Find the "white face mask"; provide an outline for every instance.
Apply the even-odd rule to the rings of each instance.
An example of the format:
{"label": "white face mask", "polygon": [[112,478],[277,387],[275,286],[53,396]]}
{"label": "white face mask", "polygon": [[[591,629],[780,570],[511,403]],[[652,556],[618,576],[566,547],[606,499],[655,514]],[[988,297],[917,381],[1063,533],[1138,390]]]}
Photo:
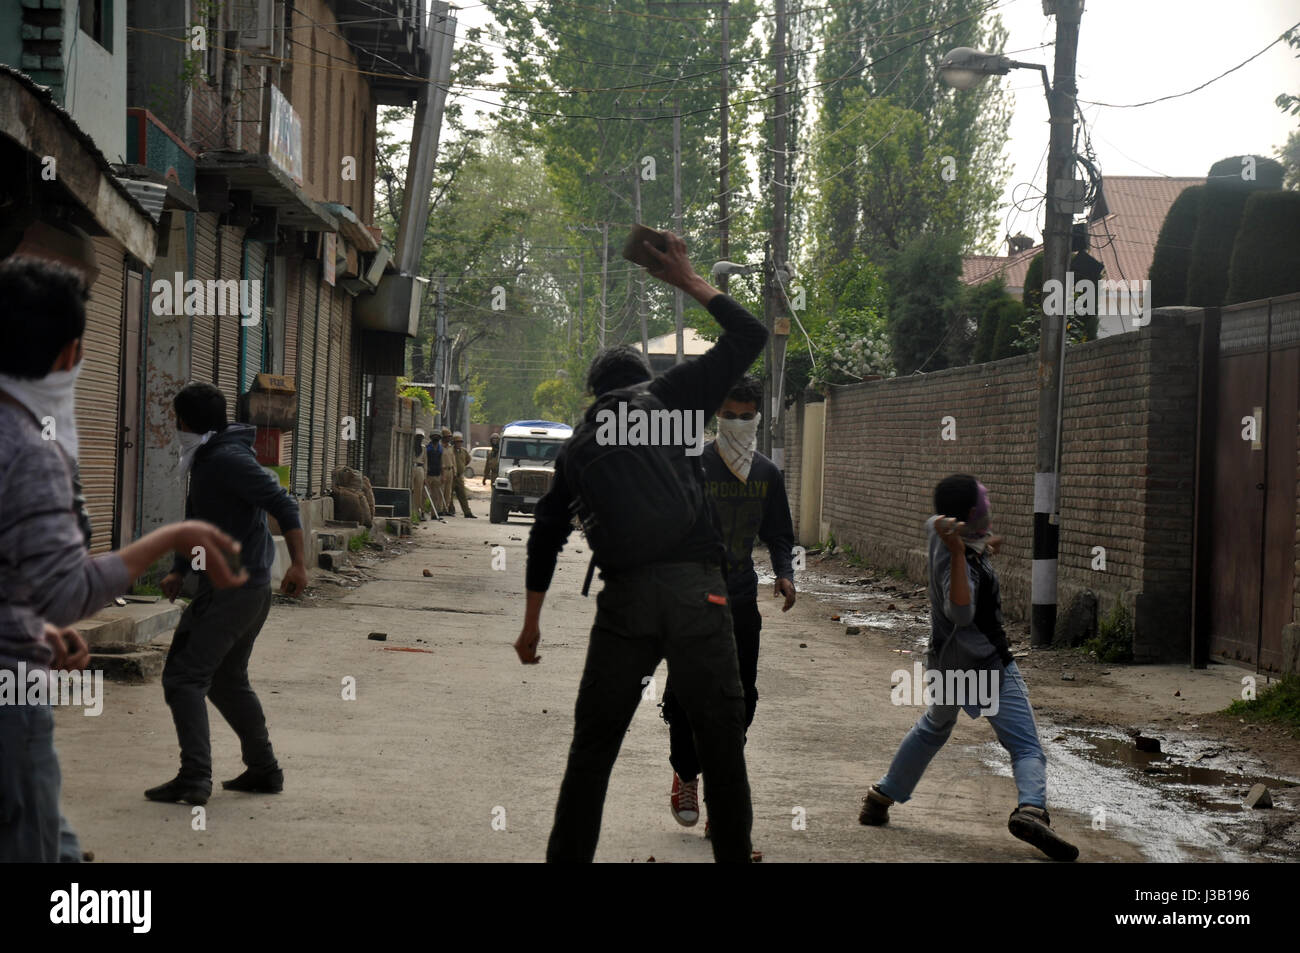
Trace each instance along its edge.
{"label": "white face mask", "polygon": [[716,442],[718,451],[723,461],[736,477],[741,480],[747,480],[756,446],[757,431],[761,420],[761,414],[756,414],[752,420],[718,418],[718,437]]}
{"label": "white face mask", "polygon": [[42,435],[60,445],[74,463],[78,454],[78,438],[75,417],[75,387],[82,365],[80,361],[70,369],[51,372],[39,379],[23,379],[0,374],[0,387],[35,416],[42,429]]}
{"label": "white face mask", "polygon": [[179,471],[178,476],[180,482],[184,485],[198,450],[203,446],[215,435],[216,431],[209,431],[204,434],[200,434],[183,431],[178,431],[177,435],[181,450],[178,456]]}

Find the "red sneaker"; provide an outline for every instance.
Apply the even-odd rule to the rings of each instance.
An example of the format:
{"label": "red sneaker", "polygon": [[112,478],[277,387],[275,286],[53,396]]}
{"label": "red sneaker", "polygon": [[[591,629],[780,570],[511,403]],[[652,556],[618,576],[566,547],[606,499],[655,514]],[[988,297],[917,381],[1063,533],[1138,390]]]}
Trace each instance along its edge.
{"label": "red sneaker", "polygon": [[675,820],[683,826],[690,827],[696,825],[699,817],[698,778],[689,782],[683,782],[674,771],[670,802],[671,811]]}

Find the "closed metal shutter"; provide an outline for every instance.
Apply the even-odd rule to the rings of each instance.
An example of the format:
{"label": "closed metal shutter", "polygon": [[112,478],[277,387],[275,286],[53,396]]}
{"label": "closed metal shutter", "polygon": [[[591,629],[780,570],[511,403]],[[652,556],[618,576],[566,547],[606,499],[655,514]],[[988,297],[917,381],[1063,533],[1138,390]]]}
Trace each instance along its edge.
{"label": "closed metal shutter", "polygon": [[[241,334],[240,316],[236,314],[217,315],[215,319],[217,331],[217,384],[226,396],[228,418],[234,421],[236,401],[240,392],[238,379],[239,359],[239,345]],[[243,229],[223,226],[220,231],[221,279],[243,279]]]}
{"label": "closed metal shutter", "polygon": [[311,437],[312,477],[311,489],[313,494],[321,494],[328,476],[325,472],[326,447],[328,443],[327,414],[328,401],[330,324],[333,290],[318,273],[315,299],[317,303],[313,313],[314,331],[314,361],[310,369],[312,393]]}
{"label": "closed metal shutter", "polygon": [[358,468],[358,450],[361,434],[360,392],[352,370],[357,366],[354,356],[355,338],[353,332],[352,315],[355,299],[349,294],[344,302],[343,333],[343,342],[341,358],[344,392],[343,414],[352,418],[352,439],[343,444],[341,458],[344,465],[354,469]]}
{"label": "closed metal shutter", "polygon": [[[301,259],[286,258],[284,274],[282,278],[285,286],[285,316],[283,324],[284,333],[283,352],[284,356],[283,373],[296,379],[300,307],[300,295],[302,276]],[[281,459],[292,463],[294,450],[294,431],[286,431],[281,438]],[[298,400],[301,407],[301,397],[299,392]],[[296,472],[292,475],[296,479]]]}
{"label": "closed metal shutter", "polygon": [[[191,326],[191,359],[190,380],[215,383],[214,337],[215,323],[212,317],[205,315],[193,315]],[[218,216],[214,213],[197,213],[195,225],[195,257],[193,277],[204,284],[217,277],[217,240]]]}
{"label": "closed metal shutter", "polygon": [[319,266],[317,262],[303,260],[300,271],[299,320],[296,348],[296,383],[298,394],[298,413],[293,446],[294,487],[299,496],[306,497],[311,494],[313,469],[312,459],[314,402],[313,379],[317,337],[316,311],[320,295]]}
{"label": "closed metal shutter", "polygon": [[344,386],[342,370],[344,306],[343,299],[347,293],[337,289],[331,289],[331,312],[328,369],[329,380],[325,446],[327,450],[324,487],[331,487],[333,471],[339,466],[340,423]]}
{"label": "closed metal shutter", "polygon": [[100,273],[92,288],[87,307],[83,362],[76,386],[76,406],[81,482],[93,529],[92,550],[97,553],[111,550],[116,519],[117,464],[120,436],[119,421],[121,347],[125,269],[124,250],[110,238],[94,238]]}
{"label": "closed metal shutter", "polygon": [[267,318],[264,305],[273,301],[268,283],[274,276],[269,274],[267,246],[260,242],[248,242],[246,246],[247,264],[246,280],[260,282],[260,293],[254,297],[253,315],[258,323],[243,327],[244,375],[241,384],[241,392],[249,391],[257,374],[264,370],[263,357]]}

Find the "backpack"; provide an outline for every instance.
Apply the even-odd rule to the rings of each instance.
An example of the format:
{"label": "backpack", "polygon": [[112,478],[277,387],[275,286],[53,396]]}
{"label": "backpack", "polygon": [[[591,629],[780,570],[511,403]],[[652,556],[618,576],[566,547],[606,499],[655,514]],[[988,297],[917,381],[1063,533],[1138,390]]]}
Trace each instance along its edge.
{"label": "backpack", "polygon": [[661,400],[642,386],[609,391],[594,402],[565,446],[563,473],[571,495],[570,511],[580,524],[593,553],[583,590],[586,596],[597,561],[602,570],[620,571],[667,560],[687,538],[706,509],[698,458],[687,457],[684,445],[630,445],[601,439],[601,411],[610,411],[618,420],[620,403],[626,403],[627,414],[668,410]]}

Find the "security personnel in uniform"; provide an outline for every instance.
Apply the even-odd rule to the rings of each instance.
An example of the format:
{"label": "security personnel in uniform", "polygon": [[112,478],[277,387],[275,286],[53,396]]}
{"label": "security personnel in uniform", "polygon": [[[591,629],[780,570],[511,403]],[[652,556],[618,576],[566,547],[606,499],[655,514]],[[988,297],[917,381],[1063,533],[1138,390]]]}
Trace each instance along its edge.
{"label": "security personnel in uniform", "polygon": [[476,518],[470,511],[464,476],[465,470],[469,466],[471,458],[469,453],[464,447],[463,435],[459,432],[455,432],[452,438],[455,465],[454,470],[454,489],[455,497],[459,501],[462,513],[465,518]]}
{"label": "security personnel in uniform", "polygon": [[491,445],[488,453],[483,476],[482,484],[486,485],[495,481],[499,471],[500,435],[493,433],[490,438]]}
{"label": "security personnel in uniform", "polygon": [[441,478],[442,502],[445,508],[443,512],[444,516],[455,516],[453,493],[456,472],[454,449],[452,445],[452,433],[449,428],[443,427],[440,432],[441,438]]}

